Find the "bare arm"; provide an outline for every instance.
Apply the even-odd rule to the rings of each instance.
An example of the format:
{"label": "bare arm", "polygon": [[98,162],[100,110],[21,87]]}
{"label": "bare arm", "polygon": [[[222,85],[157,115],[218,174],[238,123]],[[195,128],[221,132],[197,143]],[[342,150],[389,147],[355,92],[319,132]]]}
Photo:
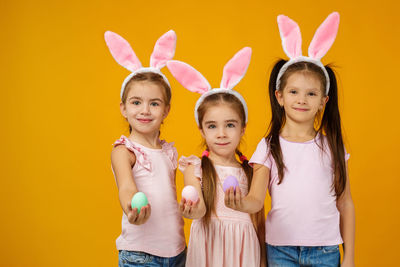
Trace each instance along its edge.
{"label": "bare arm", "polygon": [[135,163],[136,159],[135,154],[131,152],[124,146],[120,145],[115,147],[112,151],[111,156],[111,161],[119,192],[119,198],[121,207],[127,216],[130,223],[138,225],[145,223],[149,217],[151,213],[151,208],[149,204],[141,208],[140,214],[137,213],[137,209],[131,209],[131,200],[134,194],[138,192],[134,179],[132,172],[132,167]]}
{"label": "bare arm", "polygon": [[241,198],[241,193],[239,187],[235,195],[233,188],[228,189],[225,193],[225,205],[233,209],[251,214],[255,213],[262,209],[264,205],[264,201],[266,196],[267,185],[269,184],[270,174],[270,170],[266,166],[259,164],[254,164],[253,169],[253,176],[251,185],[249,193],[245,197]]}
{"label": "bare arm", "polygon": [[[345,189],[344,192],[337,201],[337,207],[340,213],[340,229],[344,244],[343,243],[344,254],[342,266],[354,266],[354,258],[355,236],[355,211],[350,189],[349,177],[347,176]],[[347,163],[346,168],[347,170]]]}
{"label": "bare arm", "polygon": [[183,198],[179,204],[179,208],[182,214],[185,218],[194,219],[199,219],[203,217],[206,213],[206,209],[203,197],[199,178],[194,175],[194,165],[188,165],[183,172],[184,176],[184,182],[185,186],[190,185],[196,188],[197,192],[198,192],[199,200],[195,203],[189,200]]}

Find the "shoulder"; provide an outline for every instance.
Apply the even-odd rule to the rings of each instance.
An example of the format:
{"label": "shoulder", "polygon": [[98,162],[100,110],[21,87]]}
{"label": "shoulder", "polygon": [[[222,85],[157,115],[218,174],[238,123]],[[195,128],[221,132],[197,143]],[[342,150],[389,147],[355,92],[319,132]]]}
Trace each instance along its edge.
{"label": "shoulder", "polygon": [[201,159],[199,157],[192,155],[188,157],[182,156],[179,160],[179,165],[186,168],[187,167],[192,166],[196,166],[201,164]]}
{"label": "shoulder", "polygon": [[199,157],[192,155],[188,157],[182,156],[179,160],[179,170],[185,174],[190,173],[194,173],[195,176],[200,177],[201,177],[201,160]]}
{"label": "shoulder", "polygon": [[255,152],[254,151],[253,157],[256,156],[263,156],[267,154],[269,149],[268,148],[267,142],[266,138],[262,138],[257,145]]}
{"label": "shoulder", "polygon": [[134,163],[136,159],[136,155],[125,146],[121,145],[118,145],[114,147],[111,152],[111,159],[112,163],[114,163],[120,161],[125,161],[127,160]]}
{"label": "shoulder", "polygon": [[111,152],[111,160],[113,165],[121,161],[128,161],[132,163],[133,165],[135,162],[136,158],[135,154],[133,150],[130,146],[130,143],[125,136],[121,136],[121,138],[116,141],[113,145],[113,148]]}

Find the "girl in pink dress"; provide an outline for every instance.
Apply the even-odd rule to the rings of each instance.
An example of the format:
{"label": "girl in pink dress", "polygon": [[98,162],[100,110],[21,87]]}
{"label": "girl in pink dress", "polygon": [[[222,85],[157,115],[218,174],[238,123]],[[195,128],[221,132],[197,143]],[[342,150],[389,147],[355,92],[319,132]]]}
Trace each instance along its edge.
{"label": "girl in pink dress", "polygon": [[[119,199],[123,211],[122,222],[122,232],[116,242],[119,253],[119,267],[142,266],[184,266],[186,254],[183,227],[183,220],[179,212],[176,198],[175,175],[177,164],[177,152],[173,144],[159,139],[160,125],[169,113],[170,107],[171,91],[167,78],[159,71],[174,54],[175,50],[176,36],[173,31],[169,31],[160,38],[157,42],[150,60],[151,67],[143,68],[130,46],[123,38],[113,32],[106,32],[105,37],[108,46],[116,61],[132,72],[124,81],[121,91],[121,113],[130,124],[130,133],[128,137],[123,136],[115,142],[111,155],[112,166],[119,191]],[[132,196],[139,191],[147,196],[149,204],[139,209],[130,207]]]}
{"label": "girl in pink dress", "polygon": [[244,133],[247,121],[247,106],[241,95],[231,89],[242,78],[248,66],[251,54],[251,48],[243,48],[226,64],[220,88],[212,90],[206,79],[198,72],[187,64],[177,61],[171,61],[166,64],[173,75],[183,86],[192,91],[201,93],[202,95],[196,104],[195,112],[196,122],[205,141],[206,147],[201,159],[195,156],[183,157],[179,161],[180,169],[183,173],[185,185],[190,185],[196,188],[200,199],[195,202],[183,198],[179,206],[183,216],[193,220],[191,227],[186,266],[191,267],[220,266],[233,267],[237,266],[256,267],[265,264],[260,246],[264,244],[263,239],[258,239],[258,232],[260,237],[264,238],[264,213],[260,212],[251,216],[247,213],[240,212],[227,208],[224,203],[225,196],[223,185],[227,177],[234,176],[238,182],[237,192],[247,194],[251,182],[252,170],[246,158],[238,149],[239,144]]}

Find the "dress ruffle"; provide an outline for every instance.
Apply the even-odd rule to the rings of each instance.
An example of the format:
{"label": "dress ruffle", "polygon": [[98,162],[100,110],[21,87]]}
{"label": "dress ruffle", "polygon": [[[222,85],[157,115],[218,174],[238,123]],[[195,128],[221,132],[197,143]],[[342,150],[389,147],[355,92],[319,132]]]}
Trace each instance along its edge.
{"label": "dress ruffle", "polygon": [[[136,157],[136,163],[140,165],[147,170],[151,172],[152,170],[152,163],[147,155],[143,146],[136,144],[130,140],[130,139],[123,135],[113,144],[114,147],[120,145],[124,145],[128,148],[127,149],[134,153]],[[162,152],[166,154],[169,159],[170,159],[174,169],[178,168],[177,167],[177,151],[175,147],[173,142],[169,143],[164,140],[161,140],[160,143],[162,147]]]}
{"label": "dress ruffle", "polygon": [[201,179],[202,178],[201,163],[201,159],[196,156],[192,155],[188,157],[182,156],[179,160],[179,170],[183,173],[187,166],[192,165],[194,166],[194,175],[199,178]]}

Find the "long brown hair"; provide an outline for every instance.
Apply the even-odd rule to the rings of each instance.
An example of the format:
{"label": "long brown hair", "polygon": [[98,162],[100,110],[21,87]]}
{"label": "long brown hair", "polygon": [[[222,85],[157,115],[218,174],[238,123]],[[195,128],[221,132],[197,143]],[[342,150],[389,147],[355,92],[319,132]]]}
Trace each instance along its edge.
{"label": "long brown hair", "polygon": [[[126,85],[124,91],[122,95],[121,101],[124,105],[126,102],[127,97],[133,83],[138,82],[146,81],[151,82],[158,85],[162,88],[164,89],[163,92],[164,99],[166,106],[170,106],[171,96],[172,98],[171,90],[170,86],[166,83],[162,76],[156,73],[150,72],[145,72],[143,73],[139,73],[133,76]],[[129,132],[133,131],[132,130],[131,126],[129,126]]]}
{"label": "long brown hair", "polygon": [[[204,200],[206,208],[206,213],[203,218],[203,222],[206,224],[210,223],[211,216],[215,211],[215,200],[217,185],[217,174],[211,159],[204,155],[201,160],[202,176],[202,188]],[[241,102],[234,95],[226,93],[217,93],[206,97],[199,107],[198,112],[199,126],[202,130],[202,122],[206,112],[209,107],[223,104],[228,105],[237,112],[241,120],[241,127],[243,128],[246,126],[245,121],[246,121],[244,108]],[[251,218],[256,231],[264,233],[265,226],[264,207],[257,213],[251,214]],[[248,160],[243,160],[241,165],[246,175],[248,183],[248,189],[250,190],[253,172],[253,168],[249,165]],[[235,152],[239,158],[243,155],[238,148]]]}
{"label": "long brown hair", "polygon": [[[342,135],[341,122],[338,103],[338,93],[337,82],[335,74],[329,66],[325,66],[329,76],[330,84],[328,96],[329,100],[325,106],[325,110],[317,114],[316,119],[316,130],[318,135],[325,136],[331,153],[332,165],[334,172],[334,180],[332,184],[332,190],[333,188],[338,199],[344,191],[346,180],[346,173],[344,145]],[[283,160],[279,137],[281,130],[285,123],[285,110],[279,104],[275,96],[277,78],[280,68],[288,61],[280,60],[274,66],[270,76],[269,85],[269,93],[272,115],[265,140],[267,144],[269,151],[273,157],[278,169],[279,184],[283,181],[285,166]],[[309,73],[320,80],[322,90],[325,96],[326,88],[326,78],[321,68],[314,64],[309,62],[299,62],[289,66],[286,71],[282,76],[280,82],[280,91],[284,88],[290,75],[296,72],[300,72]],[[325,143],[324,145],[325,138],[320,138],[320,148],[324,151]]]}

